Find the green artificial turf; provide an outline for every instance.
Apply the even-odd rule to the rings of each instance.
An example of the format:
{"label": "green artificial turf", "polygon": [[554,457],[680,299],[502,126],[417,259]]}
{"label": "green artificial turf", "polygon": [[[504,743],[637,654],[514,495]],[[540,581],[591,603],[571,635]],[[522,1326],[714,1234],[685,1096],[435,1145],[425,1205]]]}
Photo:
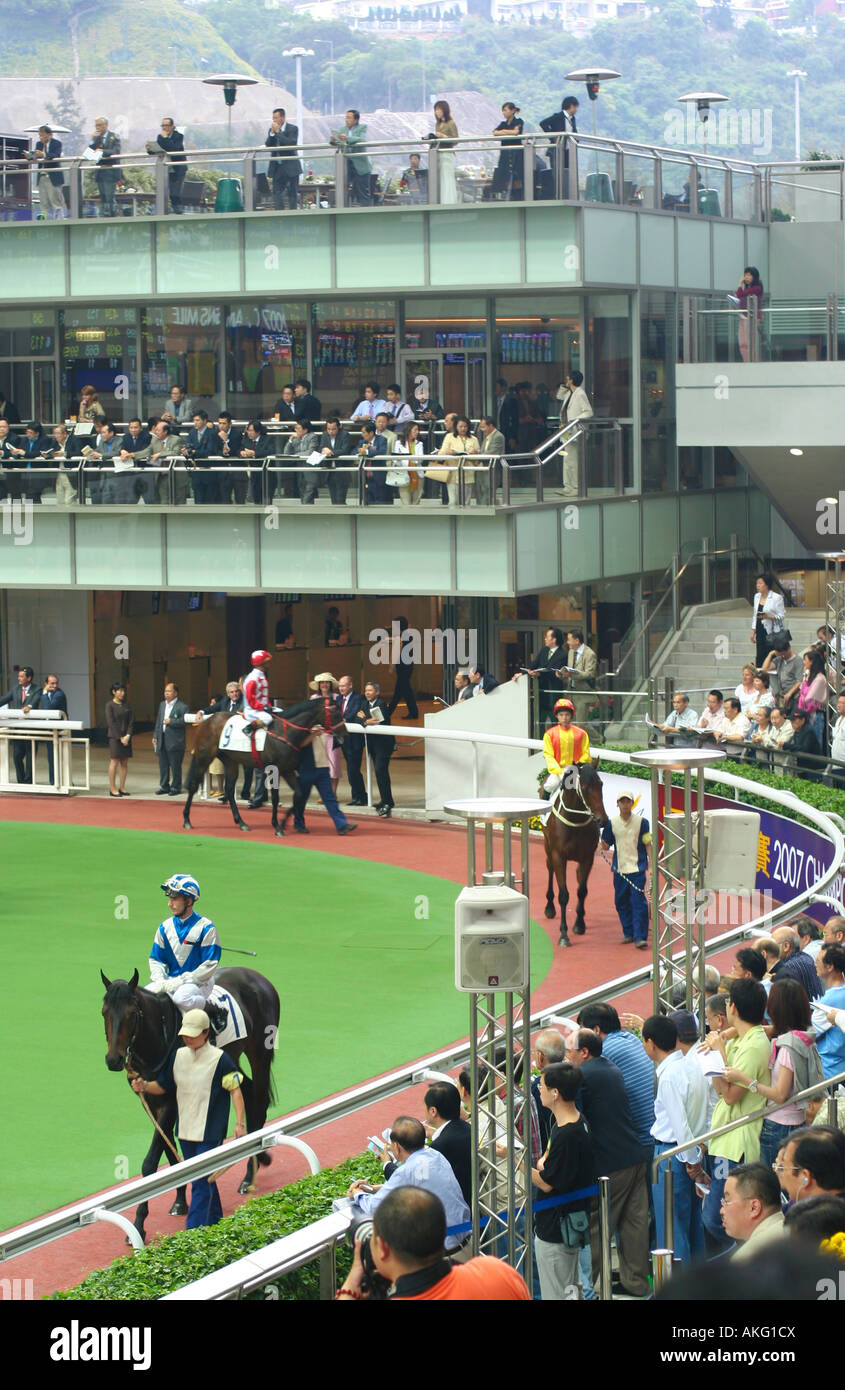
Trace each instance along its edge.
{"label": "green artificial turf", "polygon": [[[138,1174],[152,1128],[123,1076],[106,1070],[100,968],[110,978],[128,978],[136,967],[145,983],[149,950],[167,903],[158,885],[176,871],[197,876],[203,893],[198,908],[215,921],[222,944],[256,950],[256,960],[223,952],[223,965],[247,965],[270,977],[281,997],[281,1020],[274,1074],[277,1099],[272,1115],[288,1112],[445,1046],[468,1031],[468,999],[454,989],[453,933],[456,884],[424,873],[283,845],[144,832],[6,823],[3,828],[3,887],[6,951],[2,1014],[6,1070],[5,1118],[0,1139],[0,1230]],[[554,954],[546,934],[532,925],[532,984],[544,979]]]}

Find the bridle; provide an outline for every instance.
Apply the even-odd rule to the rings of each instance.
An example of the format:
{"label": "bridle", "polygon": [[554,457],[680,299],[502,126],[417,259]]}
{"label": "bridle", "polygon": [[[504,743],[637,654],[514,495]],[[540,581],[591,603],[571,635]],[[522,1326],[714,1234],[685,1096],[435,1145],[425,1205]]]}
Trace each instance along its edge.
{"label": "bridle", "polygon": [[141,1022],[142,1012],[137,1002],[133,1001],[133,1007],[135,1018],[133,1030],[125,1049],[125,1066],[127,1070],[132,1069],[141,1074],[145,1071],[155,1076],[161,1069],[178,1043],[178,1032],[174,1033],[172,1039],[168,1040],[168,1032],[166,1016],[167,1011],[162,1008],[161,1015],[162,1044],[164,1051],[160,1061],[152,1064],[148,1063],[137,1053],[132,1052],[133,1045]]}
{"label": "bridle", "polygon": [[573,807],[568,806],[564,808],[570,815],[582,818],[581,820],[568,820],[559,807],[565,790],[570,790],[562,782],[551,803],[551,810],[560,821],[569,828],[586,828],[589,819],[601,824],[601,818],[588,806],[584,796],[579,772],[577,782],[574,789],[577,793],[582,805]]}
{"label": "bridle", "polygon": [[[292,748],[298,750],[300,746],[286,737],[287,730],[294,730],[309,734],[313,732],[313,726],[303,726],[277,715],[278,720],[282,725],[283,731],[281,735],[273,732],[269,728],[266,732],[268,737],[283,743]],[[330,699],[326,697],[325,706],[327,715],[335,707]],[[327,727],[327,732],[332,732],[332,729],[337,727],[344,721],[338,721],[336,725]]]}

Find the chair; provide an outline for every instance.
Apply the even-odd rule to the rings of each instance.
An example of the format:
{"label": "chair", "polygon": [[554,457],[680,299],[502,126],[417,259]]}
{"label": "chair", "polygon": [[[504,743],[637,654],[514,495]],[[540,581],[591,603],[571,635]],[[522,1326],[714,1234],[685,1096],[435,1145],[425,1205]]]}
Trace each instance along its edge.
{"label": "chair", "polygon": [[204,206],[206,201],[206,186],[202,180],[192,180],[186,179],[183,184],[181,195],[182,206],[192,207],[198,210]]}
{"label": "chair", "polygon": [[718,217],[722,217],[720,199],[717,189],[707,188],[699,189],[698,198],[699,213],[703,215]]}

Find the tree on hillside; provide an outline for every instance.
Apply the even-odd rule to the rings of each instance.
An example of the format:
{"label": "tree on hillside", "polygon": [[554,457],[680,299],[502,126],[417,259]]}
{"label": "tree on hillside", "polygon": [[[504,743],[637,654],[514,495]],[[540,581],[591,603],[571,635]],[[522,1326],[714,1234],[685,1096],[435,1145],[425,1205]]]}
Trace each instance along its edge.
{"label": "tree on hillside", "polygon": [[730,0],[713,0],[713,7],[710,13],[708,22],[715,30],[726,31],[733,29],[734,23]]}
{"label": "tree on hillside", "polygon": [[63,140],[65,145],[82,145],[85,141],[85,130],[82,113],[78,103],[73,82],[69,80],[57,84],[55,103],[47,103],[46,110],[57,126],[66,126],[70,134]]}

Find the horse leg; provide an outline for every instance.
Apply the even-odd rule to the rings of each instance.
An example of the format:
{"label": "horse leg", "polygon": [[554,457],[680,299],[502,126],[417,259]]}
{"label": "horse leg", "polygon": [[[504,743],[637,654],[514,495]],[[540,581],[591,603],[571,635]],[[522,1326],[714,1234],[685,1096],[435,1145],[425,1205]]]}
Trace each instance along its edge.
{"label": "horse leg", "polygon": [[307,799],[302,791],[297,772],[293,770],[282,774],[293,793],[293,803],[285,812],[282,822],[281,829],[283,835],[289,819],[292,814],[299,815],[300,811],[304,812],[304,806]]}
{"label": "horse leg", "polygon": [[589,859],[578,861],[577,866],[577,880],[578,884],[576,918],[573,928],[573,935],[584,935],[586,931],[585,916],[585,902],[588,890],[588,880],[593,864],[593,854]]}
{"label": "horse leg", "polygon": [[556,915],[556,909],[554,903],[554,872],[553,867],[549,863],[548,872],[548,881],[546,898],[545,917],[550,919],[554,919]]}
{"label": "horse leg", "polygon": [[234,822],[241,831],[247,832],[251,829],[244,821],[237,806],[235,794],[239,767],[237,763],[224,762],[225,770],[224,797],[231,810]]}
{"label": "horse leg", "polygon": [[567,860],[561,858],[556,871],[559,890],[559,899],[561,918],[561,929],[558,945],[566,947],[571,945],[568,933],[567,922],[567,910],[569,898],[567,883]]}
{"label": "horse leg", "polygon": [[193,828],[190,823],[190,811],[193,799],[199,784],[199,774],[197,768],[197,755],[193,752],[186,779],[187,798],[183,810],[183,829],[189,830]]}
{"label": "horse leg", "polygon": [[265,774],[265,787],[269,778],[270,782],[271,802],[271,822],[274,833],[278,837],[284,837],[284,829],[279,827],[278,818],[279,797],[278,770],[275,766],[269,766]]}

